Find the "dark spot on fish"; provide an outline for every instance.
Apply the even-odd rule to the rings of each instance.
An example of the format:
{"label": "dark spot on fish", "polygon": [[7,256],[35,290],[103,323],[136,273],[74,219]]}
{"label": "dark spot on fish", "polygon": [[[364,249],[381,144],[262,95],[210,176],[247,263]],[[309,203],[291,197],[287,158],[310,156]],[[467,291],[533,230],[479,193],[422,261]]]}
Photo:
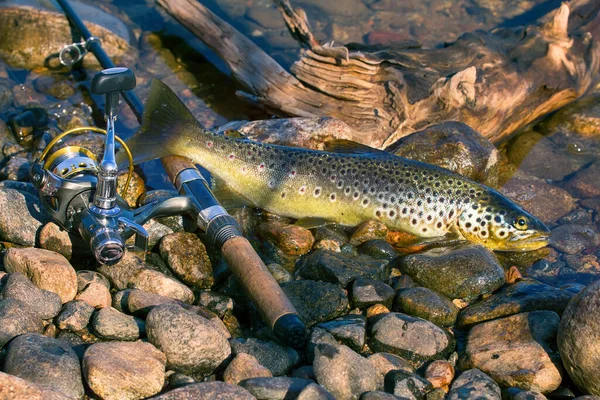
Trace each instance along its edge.
{"label": "dark spot on fish", "polygon": [[482,238],[483,237],[487,236],[487,232],[486,231],[482,231],[481,234]]}
{"label": "dark spot on fish", "polygon": [[350,187],[348,187],[345,189],[345,193],[348,194],[349,194],[351,190]]}
{"label": "dark spot on fish", "polygon": [[500,223],[501,223],[502,220],[500,216],[496,216],[494,219],[495,222]]}
{"label": "dark spot on fish", "polygon": [[480,207],[477,205],[473,205],[472,209],[473,208],[475,210],[476,210]]}
{"label": "dark spot on fish", "polygon": [[407,214],[408,213],[408,209],[407,208],[403,208],[402,210],[402,214]]}
{"label": "dark spot on fish", "polygon": [[378,212],[377,210],[375,214],[377,217],[381,217],[381,213],[378,209]]}
{"label": "dark spot on fish", "polygon": [[431,221],[433,217],[430,215],[428,215],[427,218],[428,221]]}
{"label": "dark spot on fish", "polygon": [[336,197],[335,193],[332,193],[330,196],[330,198],[332,201],[336,199]]}
{"label": "dark spot on fish", "polygon": [[442,223],[440,222],[438,222],[436,226],[438,229],[442,228]]}
{"label": "dark spot on fish", "polygon": [[505,236],[506,232],[505,234],[505,231],[499,231],[498,235],[502,237]]}
{"label": "dark spot on fish", "polygon": [[489,215],[485,215],[485,219],[489,221],[492,219],[492,216],[488,214]]}
{"label": "dark spot on fish", "polygon": [[362,203],[363,205],[367,205],[369,201],[367,200],[369,199],[364,199]]}
{"label": "dark spot on fish", "polygon": [[317,188],[316,190],[315,188],[314,194],[318,196],[320,193],[321,192],[319,188]]}
{"label": "dark spot on fish", "polygon": [[412,219],[411,223],[414,225],[417,225],[417,220],[416,219]]}
{"label": "dark spot on fish", "polygon": [[423,202],[420,200],[418,201],[417,202],[417,206],[420,206],[418,207],[422,206]]}
{"label": "dark spot on fish", "polygon": [[466,228],[471,228],[472,224],[469,222],[468,222],[465,224]]}
{"label": "dark spot on fish", "polygon": [[427,228],[423,227],[425,228],[422,228],[422,232],[424,233],[427,232]]}
{"label": "dark spot on fish", "polygon": [[486,225],[486,221],[481,221],[481,225],[482,227]]}
{"label": "dark spot on fish", "polygon": [[394,210],[390,210],[389,213],[389,217],[392,218],[395,216],[395,212]]}

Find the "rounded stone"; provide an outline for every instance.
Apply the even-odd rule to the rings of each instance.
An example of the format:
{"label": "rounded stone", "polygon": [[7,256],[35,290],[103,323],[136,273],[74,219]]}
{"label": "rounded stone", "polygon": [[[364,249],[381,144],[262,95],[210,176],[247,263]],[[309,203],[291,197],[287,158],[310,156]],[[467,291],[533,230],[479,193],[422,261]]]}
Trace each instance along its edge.
{"label": "rounded stone", "polygon": [[63,255],[67,260],[71,259],[73,252],[73,245],[69,233],[62,229],[53,222],[49,222],[42,227],[39,232],[39,246],[44,249],[52,251]]}
{"label": "rounded stone", "polygon": [[13,375],[2,372],[0,372],[0,398],[5,399],[27,399],[60,400],[71,400],[74,398],[57,390],[39,385],[24,379],[19,378]]}
{"label": "rounded stone", "polygon": [[259,225],[257,229],[258,235],[271,242],[285,254],[289,256],[299,256],[310,251],[314,243],[314,238],[311,232],[307,229],[297,225],[290,225],[277,222],[267,222]]}
{"label": "rounded stone", "polygon": [[110,290],[110,284],[107,278],[103,275],[95,271],[85,270],[79,270],[76,272],[77,278],[77,291],[80,292],[84,290],[86,286],[87,286],[91,283],[99,283],[103,285]]}
{"label": "rounded stone", "polygon": [[38,313],[34,312],[30,307],[18,300],[12,299],[0,300],[0,348],[16,336],[27,333],[43,333],[43,328],[42,321]]}
{"label": "rounded stone", "polygon": [[6,299],[10,298],[21,301],[29,306],[33,312],[37,313],[43,319],[50,319],[54,317],[60,312],[62,305],[60,297],[56,293],[41,289],[34,285],[29,279],[19,272],[13,272],[7,276],[5,283],[0,294],[0,298]]}
{"label": "rounded stone", "polygon": [[380,376],[381,382],[384,382],[384,379],[387,374],[388,373],[393,370],[401,370],[407,373],[411,374],[415,373],[415,369],[413,367],[409,362],[402,358],[394,354],[383,352],[379,352],[373,354],[368,357],[368,359],[371,363]]}
{"label": "rounded stone", "polygon": [[143,321],[131,316],[122,313],[111,307],[107,307],[96,311],[93,316],[92,321],[92,327],[97,336],[106,340],[127,341],[136,341],[144,330],[143,325]]}
{"label": "rounded stone", "polygon": [[180,400],[203,399],[234,400],[253,400],[257,399],[249,393],[247,390],[240,386],[218,381],[214,381],[212,382],[206,382],[191,384],[169,391],[153,398],[153,400]]}
{"label": "rounded stone", "polygon": [[432,384],[434,388],[441,388],[445,386],[450,384],[454,378],[455,369],[451,363],[445,360],[436,360],[429,364],[426,369],[425,374],[425,378]]}
{"label": "rounded stone", "polygon": [[358,246],[362,244],[371,240],[381,239],[385,239],[388,233],[388,229],[386,225],[379,221],[373,220],[368,220],[359,225],[353,233],[350,238],[349,243],[354,246]]}
{"label": "rounded stone", "polygon": [[149,397],[156,394],[162,390],[165,377],[165,355],[149,343],[139,342],[108,342],[92,344],[86,351],[82,363],[82,369],[86,382],[91,390],[102,399],[139,399]]}
{"label": "rounded stone", "polygon": [[205,247],[198,237],[194,233],[181,232],[177,232],[164,236],[160,242],[160,252],[161,256],[167,263],[176,276],[186,284],[200,288],[210,288],[214,283],[212,265]]}
{"label": "rounded stone", "polygon": [[396,292],[388,285],[378,280],[359,278],[352,283],[350,294],[350,298],[353,306],[363,309],[376,304],[381,304],[389,308],[390,308]]}
{"label": "rounded stone", "polygon": [[86,329],[94,310],[94,308],[85,302],[78,300],[74,300],[67,303],[65,303],[59,315],[57,316],[56,321],[57,326],[62,330],[68,330],[74,332],[79,332]]}
{"label": "rounded stone", "polygon": [[100,308],[109,307],[112,302],[112,298],[109,290],[106,286],[101,283],[95,282],[90,282],[75,298],[76,300],[80,300],[85,302],[95,308]]}
{"label": "rounded stone", "polygon": [[28,193],[24,193],[10,188],[0,188],[0,204],[4,204],[0,209],[0,240],[2,240],[26,246],[34,246],[36,242],[36,237],[38,229],[50,220],[43,209],[38,198]]}
{"label": "rounded stone", "polygon": [[448,400],[463,400],[467,398],[471,398],[495,400],[501,400],[501,390],[497,383],[484,373],[477,369],[471,369],[463,372],[453,383],[447,397]]}
{"label": "rounded stone", "polygon": [[345,293],[339,286],[330,283],[307,280],[296,280],[281,284],[281,287],[296,309],[302,321],[309,327],[317,323],[333,319],[346,313],[349,303]]}
{"label": "rounded stone", "polygon": [[249,354],[256,358],[259,363],[270,371],[273,376],[277,376],[286,375],[293,367],[299,363],[300,359],[299,354],[292,348],[284,346],[272,341],[267,341],[251,338],[246,339],[240,338],[236,338],[229,341],[233,355],[237,355],[245,353]]}
{"label": "rounded stone", "polygon": [[238,353],[228,365],[223,374],[223,381],[227,383],[237,384],[246,379],[257,377],[273,377],[272,373],[268,369],[261,365],[255,357],[246,353]]}
{"label": "rounded stone", "polygon": [[399,290],[394,301],[393,311],[396,311],[422,318],[441,326],[452,326],[455,322],[459,311],[452,301],[444,296],[440,295],[429,289],[420,287],[408,288]]}
{"label": "rounded stone", "polygon": [[192,303],[194,300],[194,294],[192,290],[177,280],[169,277],[158,271],[150,269],[140,269],[132,278],[128,283],[128,287],[158,294],[162,296],[169,297],[188,303]]}

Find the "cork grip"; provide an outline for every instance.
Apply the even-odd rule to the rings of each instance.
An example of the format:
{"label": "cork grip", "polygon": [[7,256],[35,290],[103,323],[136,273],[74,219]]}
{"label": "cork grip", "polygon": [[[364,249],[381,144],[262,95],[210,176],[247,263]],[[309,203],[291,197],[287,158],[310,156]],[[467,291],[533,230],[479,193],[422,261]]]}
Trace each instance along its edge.
{"label": "cork grip", "polygon": [[196,168],[194,163],[189,159],[185,157],[177,156],[170,156],[162,159],[162,163],[168,175],[171,182],[175,183],[178,174],[182,171],[189,168]]}

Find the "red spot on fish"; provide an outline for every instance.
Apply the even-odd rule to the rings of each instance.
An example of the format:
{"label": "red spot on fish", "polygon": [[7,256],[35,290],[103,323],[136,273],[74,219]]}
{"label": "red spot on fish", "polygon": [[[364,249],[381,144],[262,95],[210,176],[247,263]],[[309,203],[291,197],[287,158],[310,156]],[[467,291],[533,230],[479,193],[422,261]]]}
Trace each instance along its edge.
{"label": "red spot on fish", "polygon": [[265,164],[263,163],[262,162],[259,166],[260,171],[261,170],[264,170],[265,168]]}
{"label": "red spot on fish", "polygon": [[233,154],[231,154],[228,156],[229,160],[234,160],[235,159],[235,155]]}
{"label": "red spot on fish", "polygon": [[209,141],[206,143],[208,148],[213,147],[213,142],[211,141]]}

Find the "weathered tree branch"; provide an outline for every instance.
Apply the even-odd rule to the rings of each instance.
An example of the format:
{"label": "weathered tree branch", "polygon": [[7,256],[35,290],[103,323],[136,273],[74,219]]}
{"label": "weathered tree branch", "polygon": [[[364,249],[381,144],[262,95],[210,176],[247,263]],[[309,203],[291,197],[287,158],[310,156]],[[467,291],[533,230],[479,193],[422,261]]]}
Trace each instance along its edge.
{"label": "weathered tree branch", "polygon": [[442,121],[460,121],[466,123],[493,141],[499,140],[540,117],[580,97],[597,82],[600,63],[600,49],[598,45],[600,0],[574,1],[570,5],[564,4],[537,24],[522,28],[501,29],[464,34],[457,41],[442,49],[393,49],[382,51],[320,45],[310,32],[304,12],[291,6],[288,0],[276,0],[292,33],[308,47],[289,73],[248,39],[194,0],[159,0],[159,4],[210,46],[229,64],[236,78],[247,86],[250,93],[242,95],[270,109],[287,115],[308,117],[329,116],[343,120],[359,134],[351,139],[382,149],[405,135]]}

